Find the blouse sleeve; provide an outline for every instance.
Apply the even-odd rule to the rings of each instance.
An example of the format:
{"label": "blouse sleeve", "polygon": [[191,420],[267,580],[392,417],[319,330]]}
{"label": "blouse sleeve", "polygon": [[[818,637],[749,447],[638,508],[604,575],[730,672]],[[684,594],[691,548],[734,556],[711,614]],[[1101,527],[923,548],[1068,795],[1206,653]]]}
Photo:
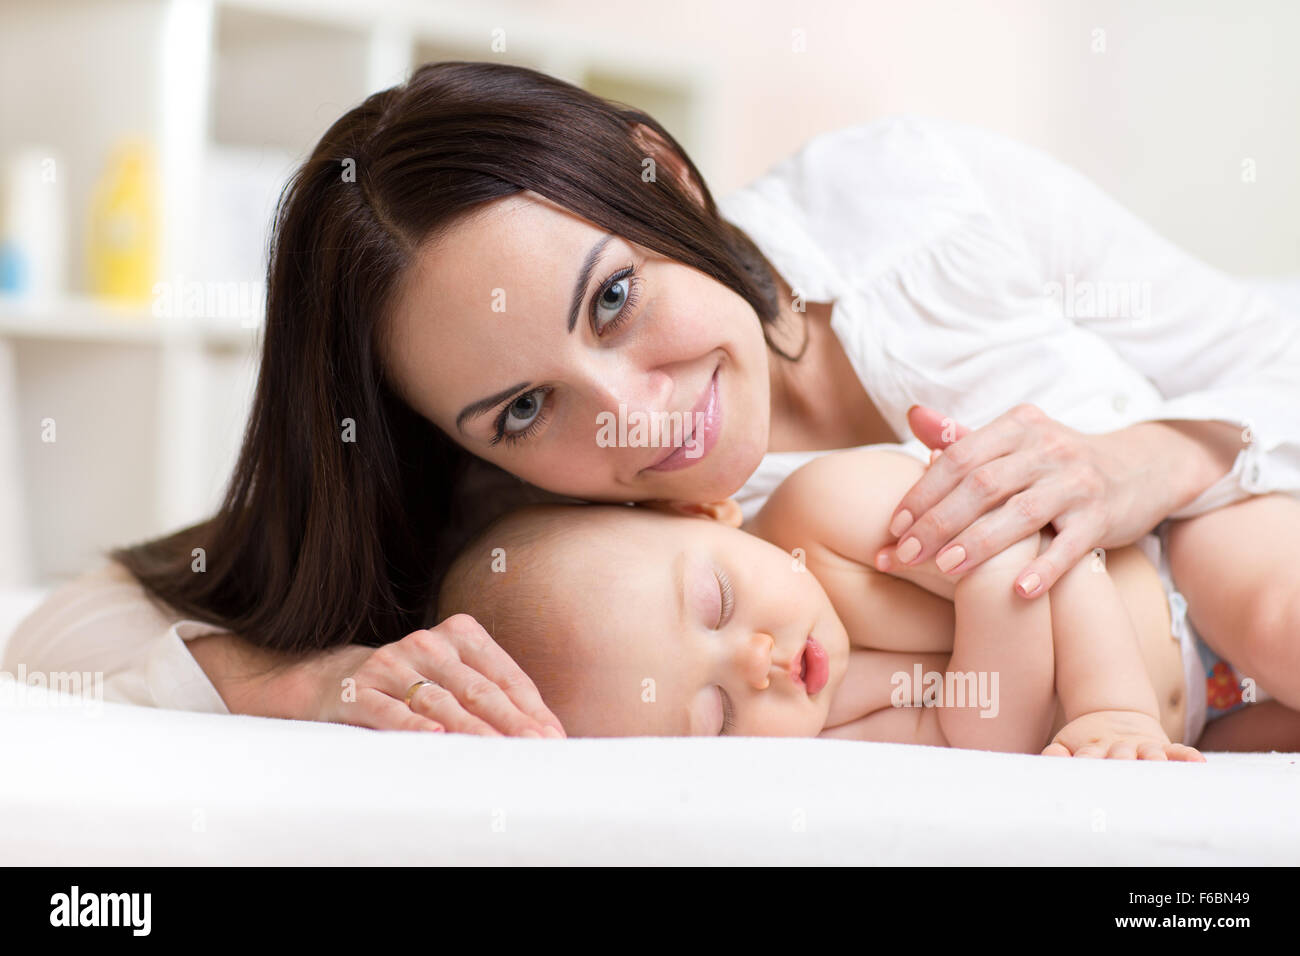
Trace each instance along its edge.
{"label": "blouse sleeve", "polygon": [[1300,318],[1262,292],[1205,264],[1163,238],[1083,176],[1040,151],[984,131],[947,123],[934,124],[985,197],[990,213],[1001,220],[1007,233],[1022,238],[1028,258],[1039,267],[1045,295],[1056,298],[1070,320],[1102,337],[1123,358],[1153,383],[1165,399],[1146,420],[1214,420],[1235,423],[1242,431],[1243,446],[1230,472],[1172,518],[1190,517],[1258,493],[1300,490]]}
{"label": "blouse sleeve", "polygon": [[163,708],[225,714],[230,712],[218,692],[186,647],[186,641],[222,630],[203,622],[182,620],[164,612],[120,564],[109,562],[58,589],[17,626],[4,648],[4,671],[28,683],[39,682],[47,686],[67,685],[68,675],[81,675],[76,684],[84,695],[102,695],[102,700]]}

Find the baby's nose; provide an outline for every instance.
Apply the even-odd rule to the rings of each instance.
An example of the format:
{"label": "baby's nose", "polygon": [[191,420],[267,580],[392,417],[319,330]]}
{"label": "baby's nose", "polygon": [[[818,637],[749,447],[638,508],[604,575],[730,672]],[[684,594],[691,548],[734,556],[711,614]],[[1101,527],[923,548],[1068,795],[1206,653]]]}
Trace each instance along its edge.
{"label": "baby's nose", "polygon": [[772,663],[772,653],[775,643],[774,637],[764,632],[755,632],[746,642],[742,651],[741,667],[746,681],[756,690],[764,690],[769,686]]}

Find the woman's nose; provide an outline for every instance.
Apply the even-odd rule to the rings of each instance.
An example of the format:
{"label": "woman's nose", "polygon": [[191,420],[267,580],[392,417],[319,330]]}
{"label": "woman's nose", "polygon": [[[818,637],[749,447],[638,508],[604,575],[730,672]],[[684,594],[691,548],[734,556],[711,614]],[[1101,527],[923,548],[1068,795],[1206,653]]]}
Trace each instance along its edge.
{"label": "woman's nose", "polygon": [[662,371],[633,368],[621,362],[617,367],[594,374],[592,378],[592,391],[594,400],[601,410],[615,412],[623,405],[628,411],[661,413],[676,410],[671,407],[674,400],[674,382],[672,377]]}
{"label": "woman's nose", "polygon": [[772,653],[775,643],[774,636],[760,631],[742,639],[738,649],[736,663],[743,680],[756,690],[764,690],[769,686],[772,661]]}

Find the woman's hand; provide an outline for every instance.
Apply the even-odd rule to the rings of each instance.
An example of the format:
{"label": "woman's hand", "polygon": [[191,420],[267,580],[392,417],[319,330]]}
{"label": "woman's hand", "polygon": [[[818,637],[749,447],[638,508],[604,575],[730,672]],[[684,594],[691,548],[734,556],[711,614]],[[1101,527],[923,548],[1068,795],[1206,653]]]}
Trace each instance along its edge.
{"label": "woman's hand", "polygon": [[381,729],[443,731],[491,736],[564,737],[563,728],[554,714],[546,707],[534,683],[471,616],[461,614],[450,617],[433,628],[413,632],[401,640],[378,648],[349,646],[295,666],[281,677],[299,684],[307,700],[317,699],[315,719]]}
{"label": "woman's hand", "polygon": [[940,570],[950,573],[968,570],[1033,532],[1051,525],[1056,533],[1051,545],[1017,576],[1016,592],[1028,598],[1044,594],[1091,549],[1130,545],[1167,516],[1195,498],[1229,468],[1242,439],[1235,425],[1216,422],[1143,422],[1117,432],[1097,435],[1082,434],[1052,419],[1035,406],[1021,404],[974,433],[919,405],[909,410],[909,424],[919,439],[943,452],[901,500],[889,530],[900,542],[879,552],[876,566],[884,571],[895,561],[911,566],[933,557]]}

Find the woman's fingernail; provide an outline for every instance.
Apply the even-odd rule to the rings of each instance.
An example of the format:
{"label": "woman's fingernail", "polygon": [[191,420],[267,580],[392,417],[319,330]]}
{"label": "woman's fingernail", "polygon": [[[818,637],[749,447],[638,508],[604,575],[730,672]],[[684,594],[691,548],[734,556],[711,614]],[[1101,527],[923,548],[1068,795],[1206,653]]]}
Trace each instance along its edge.
{"label": "woman's fingernail", "polygon": [[964,561],[966,557],[966,553],[963,546],[957,545],[939,554],[935,560],[936,566],[943,572],[947,573]]}
{"label": "woman's fingernail", "polygon": [[892,563],[887,552],[882,551],[877,554],[875,561],[875,566],[879,571],[886,572],[891,568]]}
{"label": "woman's fingernail", "polygon": [[564,739],[564,735],[555,727],[548,725],[544,725],[542,732],[544,736],[557,739]]}
{"label": "woman's fingernail", "polygon": [[1023,595],[1028,596],[1035,592],[1040,584],[1041,580],[1038,574],[1031,572],[1019,581],[1017,586]]}
{"label": "woman's fingernail", "polygon": [[896,550],[896,555],[901,562],[908,563],[916,557],[921,552],[922,546],[918,539],[914,537],[909,537],[900,544]]}
{"label": "woman's fingernail", "polygon": [[530,728],[522,732],[521,736],[523,737],[541,739],[542,734]]}
{"label": "woman's fingernail", "polygon": [[896,516],[889,527],[889,532],[892,536],[897,537],[913,523],[913,517],[909,511],[905,509]]}

